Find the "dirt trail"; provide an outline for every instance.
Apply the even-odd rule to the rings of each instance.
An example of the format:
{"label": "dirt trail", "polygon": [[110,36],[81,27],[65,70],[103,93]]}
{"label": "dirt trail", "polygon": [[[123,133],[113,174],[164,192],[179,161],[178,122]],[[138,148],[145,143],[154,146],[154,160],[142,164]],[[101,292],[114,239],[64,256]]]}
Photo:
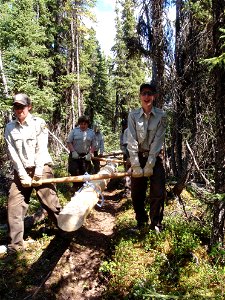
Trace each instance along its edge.
{"label": "dirt trail", "polygon": [[[66,239],[57,238],[53,239],[48,247],[32,268],[31,275],[36,283],[31,289],[29,294],[24,295],[22,299],[33,299],[86,300],[103,299],[102,296],[106,288],[107,281],[99,274],[98,270],[101,263],[109,253],[115,224],[115,217],[122,204],[122,201],[118,201],[121,196],[121,191],[118,190],[113,193],[104,192],[105,202],[103,208],[95,208],[88,217],[84,226],[77,231],[70,237]],[[45,268],[42,269],[41,265],[45,265]]]}

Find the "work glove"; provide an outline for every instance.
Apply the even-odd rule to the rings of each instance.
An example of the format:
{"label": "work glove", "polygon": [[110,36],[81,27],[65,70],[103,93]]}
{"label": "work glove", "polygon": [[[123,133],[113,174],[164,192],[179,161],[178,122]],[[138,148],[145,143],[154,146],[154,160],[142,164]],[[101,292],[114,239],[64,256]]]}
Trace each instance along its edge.
{"label": "work glove", "polygon": [[153,175],[153,169],[151,165],[147,164],[146,164],[143,170],[144,174],[145,177],[149,177]]}
{"label": "work glove", "polygon": [[143,169],[139,166],[135,166],[133,167],[132,168],[132,177],[142,177],[143,175]]}
{"label": "work glove", "polygon": [[22,177],[20,180],[23,187],[31,187],[32,182],[32,178],[30,176],[26,175],[27,176]]}
{"label": "work glove", "polygon": [[42,176],[34,175],[33,179],[32,180],[32,186],[36,186],[35,187],[42,185]]}
{"label": "work glove", "polygon": [[72,158],[74,159],[78,159],[79,158],[79,154],[75,151],[73,151],[72,154]]}
{"label": "work glove", "polygon": [[85,160],[87,161],[91,161],[91,154],[89,153],[85,155]]}

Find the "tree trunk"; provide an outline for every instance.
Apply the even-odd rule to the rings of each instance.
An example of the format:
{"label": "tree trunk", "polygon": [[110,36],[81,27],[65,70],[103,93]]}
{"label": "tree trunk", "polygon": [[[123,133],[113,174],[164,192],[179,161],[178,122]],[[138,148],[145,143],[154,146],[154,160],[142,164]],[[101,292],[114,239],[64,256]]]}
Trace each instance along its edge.
{"label": "tree trunk", "polygon": [[[84,110],[83,107],[81,99],[80,86],[80,66],[79,49],[79,36],[78,29],[77,27],[76,30],[76,63],[77,81],[77,100],[78,112],[78,116],[80,116],[82,115]],[[78,27],[78,25],[76,26]]]}
{"label": "tree trunk", "polygon": [[[76,48],[75,39],[75,32],[74,28],[75,26],[74,21],[74,17],[72,17],[71,24],[71,39],[72,43],[71,56],[71,73],[74,74],[75,74],[75,57],[74,53]],[[75,91],[75,86],[76,85],[72,84],[71,91],[71,103],[72,121],[72,126],[74,129],[75,125]]]}
{"label": "tree trunk", "polygon": [[[152,25],[152,33],[153,37],[152,46],[152,80],[157,83],[157,86],[160,91],[164,91],[164,69],[165,65],[164,58],[165,45],[164,41],[163,24],[163,5],[164,1],[162,0],[158,0],[156,1],[152,1],[151,3],[152,7],[151,11]],[[164,98],[162,93],[160,93],[158,98],[156,99],[156,103],[157,107],[162,107],[164,103]]]}
{"label": "tree trunk", "polygon": [[[215,86],[215,104],[216,126],[215,130],[216,134],[216,144],[215,167],[215,193],[220,194],[225,194],[225,152],[224,148],[225,126],[225,80],[224,82],[225,74],[225,68],[223,63],[222,66],[217,65],[214,70]],[[214,23],[213,32],[213,41],[215,52],[215,56],[217,57],[223,53],[222,41],[224,41],[220,39],[221,34],[220,29],[225,27],[225,17],[224,12],[225,8],[225,4],[224,0],[212,0],[213,25]],[[220,244],[222,245],[224,241],[224,231],[225,209],[225,203],[224,199],[219,199],[214,203],[213,218],[213,226],[211,238],[211,245]]]}
{"label": "tree trunk", "polygon": [[4,93],[7,98],[8,96],[8,88],[7,81],[3,68],[2,53],[1,49],[0,52],[0,72],[2,80],[2,82],[4,89]]}

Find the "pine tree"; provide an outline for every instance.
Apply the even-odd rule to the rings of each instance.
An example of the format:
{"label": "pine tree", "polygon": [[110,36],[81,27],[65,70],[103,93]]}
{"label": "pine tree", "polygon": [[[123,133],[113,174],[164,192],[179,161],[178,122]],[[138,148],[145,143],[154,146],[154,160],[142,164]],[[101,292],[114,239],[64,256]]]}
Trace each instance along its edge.
{"label": "pine tree", "polygon": [[[113,84],[116,92],[115,97],[116,102],[114,131],[116,129],[118,118],[126,118],[130,109],[135,107],[138,103],[138,90],[139,86],[145,79],[145,63],[142,61],[140,53],[135,49],[136,33],[136,25],[134,13],[135,11],[135,6],[132,0],[127,1],[118,1],[116,11],[117,16],[116,21],[116,38],[115,43],[112,49],[114,53],[113,66],[113,72],[114,80]],[[119,10],[119,4],[123,7],[122,11]]]}
{"label": "pine tree", "polygon": [[40,26],[37,8],[32,0],[28,0],[14,1],[1,3],[0,7],[1,11],[0,28],[1,28],[0,47],[2,51],[2,59],[5,69],[9,93],[12,94],[19,92],[25,92],[31,96],[36,107],[40,113],[45,113],[52,109],[51,93],[52,95],[52,88],[48,81],[44,81],[44,78],[48,78],[52,73],[51,60],[46,59],[46,57],[48,50],[45,45],[46,37],[44,29]]}

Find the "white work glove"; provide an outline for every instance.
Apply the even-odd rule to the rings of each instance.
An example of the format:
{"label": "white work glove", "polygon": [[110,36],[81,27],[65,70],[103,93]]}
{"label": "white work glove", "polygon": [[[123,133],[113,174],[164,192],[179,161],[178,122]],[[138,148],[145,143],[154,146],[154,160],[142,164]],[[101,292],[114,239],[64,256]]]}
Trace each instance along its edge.
{"label": "white work glove", "polygon": [[139,166],[135,166],[133,167],[132,168],[132,177],[142,177],[143,175],[143,169]]}
{"label": "white work glove", "polygon": [[78,159],[79,158],[79,154],[75,151],[73,151],[72,154],[72,158],[74,159]]}
{"label": "white work glove", "polygon": [[144,174],[145,177],[149,177],[153,175],[153,170],[152,166],[147,163],[146,164],[143,170]]}
{"label": "white work glove", "polygon": [[87,161],[91,161],[91,154],[89,153],[85,155],[85,160]]}
{"label": "white work glove", "polygon": [[27,175],[27,176],[21,178],[20,180],[23,187],[31,187],[32,182],[32,178],[31,177]]}
{"label": "white work glove", "polygon": [[33,179],[32,180],[32,186],[36,186],[35,187],[42,185],[42,176],[34,175]]}

